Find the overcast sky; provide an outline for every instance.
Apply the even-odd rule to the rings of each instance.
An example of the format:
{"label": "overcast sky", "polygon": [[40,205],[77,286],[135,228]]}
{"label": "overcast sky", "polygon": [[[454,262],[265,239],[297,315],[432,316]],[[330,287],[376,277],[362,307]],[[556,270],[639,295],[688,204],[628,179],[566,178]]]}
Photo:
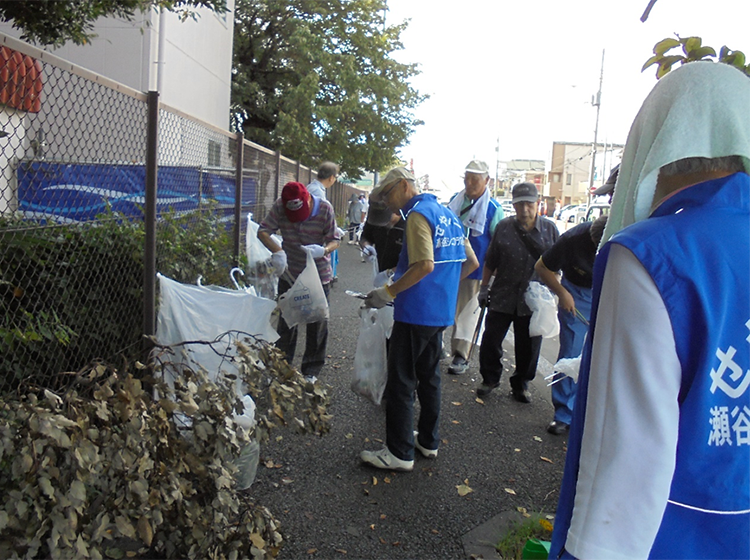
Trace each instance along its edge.
{"label": "overcast sky", "polygon": [[412,20],[402,37],[405,49],[393,55],[402,62],[419,63],[422,74],[411,81],[414,87],[431,98],[419,107],[416,117],[425,121],[399,155],[408,162],[412,159],[417,176],[429,174],[432,186],[444,181],[453,192],[462,188],[460,177],[466,164],[474,157],[485,160],[494,174],[498,136],[500,161],[512,159],[549,159],[553,141],[593,142],[596,110],[590,103],[598,87],[604,49],[604,74],[598,132],[598,140],[624,144],[631,124],[641,104],[656,81],[654,67],[641,73],[642,64],[651,56],[653,45],[665,37],[698,35],[717,51],[723,44],[750,55],[750,0],[658,0],[645,24],[639,20],[649,0],[392,0],[388,0],[387,21],[391,23]]}

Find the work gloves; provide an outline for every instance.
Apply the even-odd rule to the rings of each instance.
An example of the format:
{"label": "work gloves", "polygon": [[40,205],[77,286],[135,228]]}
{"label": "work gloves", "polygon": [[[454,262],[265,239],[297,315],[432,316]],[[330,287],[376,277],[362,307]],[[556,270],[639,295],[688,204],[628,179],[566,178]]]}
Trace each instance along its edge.
{"label": "work gloves", "polygon": [[368,293],[366,298],[364,301],[364,305],[369,308],[374,308],[379,309],[384,307],[390,303],[396,298],[388,291],[388,286],[383,286]]}
{"label": "work gloves", "polygon": [[377,252],[374,246],[370,245],[366,245],[366,246],[362,248],[362,254],[364,259],[369,263],[373,263],[377,261]]}
{"label": "work gloves", "polygon": [[386,270],[382,271],[375,275],[373,282],[373,287],[378,288],[386,285],[389,280],[393,275],[392,270]]}
{"label": "work gloves", "polygon": [[311,244],[301,246],[315,259],[324,257],[326,253],[324,246],[316,244]]}
{"label": "work gloves", "polygon": [[271,263],[277,276],[281,276],[284,272],[287,267],[287,256],[285,251],[282,250],[272,253],[271,258]]}
{"label": "work gloves", "polygon": [[480,285],[480,289],[478,295],[478,299],[479,305],[483,308],[487,308],[489,301],[489,285]]}

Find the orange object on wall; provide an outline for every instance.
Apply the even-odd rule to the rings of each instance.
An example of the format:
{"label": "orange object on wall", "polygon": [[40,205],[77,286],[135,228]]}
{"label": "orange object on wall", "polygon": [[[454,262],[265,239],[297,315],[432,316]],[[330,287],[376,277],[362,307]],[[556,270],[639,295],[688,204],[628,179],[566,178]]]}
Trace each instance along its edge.
{"label": "orange object on wall", "polygon": [[0,104],[6,105],[13,108],[28,112],[39,112],[41,107],[41,97],[43,86],[41,62],[29,56],[3,46],[0,50]]}

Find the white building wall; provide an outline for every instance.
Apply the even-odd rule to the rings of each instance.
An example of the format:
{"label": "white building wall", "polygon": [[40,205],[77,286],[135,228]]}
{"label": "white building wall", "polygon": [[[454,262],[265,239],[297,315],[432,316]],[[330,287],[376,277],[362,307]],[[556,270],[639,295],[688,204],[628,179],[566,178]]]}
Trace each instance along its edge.
{"label": "white building wall", "polygon": [[[142,92],[157,88],[157,66],[163,69],[161,102],[225,130],[229,127],[234,0],[228,0],[227,4],[231,11],[221,17],[207,9],[198,10],[198,19],[181,22],[177,14],[165,12],[164,64],[157,64],[159,36],[159,13],[153,10],[140,15],[132,22],[114,18],[101,18],[93,30],[98,36],[87,45],[79,46],[70,43],[56,49],[44,48],[59,57]],[[0,23],[0,32],[19,39],[21,33],[8,23]]]}

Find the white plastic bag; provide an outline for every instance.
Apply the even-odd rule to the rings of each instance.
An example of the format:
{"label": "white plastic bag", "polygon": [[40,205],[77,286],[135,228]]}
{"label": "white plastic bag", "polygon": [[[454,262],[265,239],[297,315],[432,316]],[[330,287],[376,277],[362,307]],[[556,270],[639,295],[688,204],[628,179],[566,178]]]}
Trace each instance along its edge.
{"label": "white plastic bag", "polygon": [[[239,291],[213,286],[202,286],[179,283],[158,273],[160,292],[160,303],[157,321],[156,337],[159,344],[171,345],[189,341],[212,341],[227,331],[238,331],[251,334],[272,343],[280,337],[270,323],[270,317],[276,306],[275,301],[255,296],[245,291]],[[207,371],[210,379],[217,380],[220,370],[232,374],[237,374],[236,365],[221,355],[235,356],[235,341],[244,335],[234,333],[224,338],[212,348],[204,344],[183,345],[175,358],[176,365],[185,364],[195,369],[198,365]],[[179,369],[165,368],[165,380],[171,384],[174,376],[179,374]],[[240,398],[246,393],[238,385],[237,393]]]}
{"label": "white plastic bag", "polygon": [[314,259],[308,251],[306,267],[298,277],[290,289],[279,297],[278,305],[285,321],[290,328],[300,324],[313,323],[327,319],[329,315],[328,303]]}
{"label": "white plastic bag", "polygon": [[[481,315],[482,309],[478,301],[478,294],[475,294],[473,298],[468,302],[459,314],[455,323],[455,331],[454,338],[471,342],[475,333],[478,321]],[[481,343],[485,323],[483,319],[476,342],[477,345]]]}
{"label": "white plastic bag", "polygon": [[557,315],[557,309],[558,305],[557,298],[546,286],[538,282],[531,281],[525,294],[525,301],[528,306],[533,312],[530,322],[529,331],[530,336],[541,336],[545,338],[550,338],[559,335],[559,323]]}
{"label": "white plastic bag", "polygon": [[361,321],[354,362],[354,377],[351,384],[351,390],[379,405],[387,382],[386,327],[386,314],[381,314],[387,308],[375,309],[361,308],[360,313]]}
{"label": "white plastic bag", "polygon": [[[275,273],[274,268],[270,263],[271,253],[257,237],[259,225],[252,220],[252,214],[248,214],[247,220],[246,243],[246,252],[248,263],[248,281],[253,287],[258,295],[270,299],[275,299],[278,287],[278,278]],[[281,245],[281,240],[276,241]]]}

